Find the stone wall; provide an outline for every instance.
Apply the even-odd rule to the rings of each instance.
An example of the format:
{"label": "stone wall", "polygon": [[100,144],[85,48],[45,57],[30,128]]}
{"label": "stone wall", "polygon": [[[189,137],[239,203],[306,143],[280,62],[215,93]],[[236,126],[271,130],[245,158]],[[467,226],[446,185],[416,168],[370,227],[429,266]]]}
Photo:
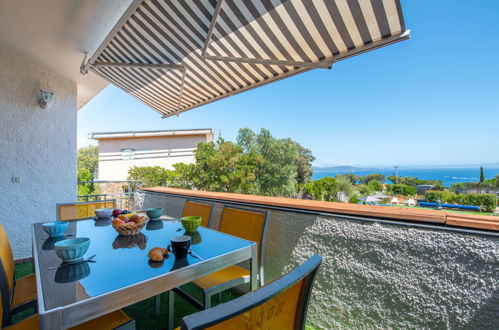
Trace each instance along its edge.
{"label": "stone wall", "polygon": [[[314,253],[319,253],[324,259],[314,289],[307,322],[320,329],[343,328],[423,328],[494,329],[499,322],[499,237],[471,232],[452,232],[436,229],[412,228],[395,224],[383,224],[366,221],[346,219],[340,216],[306,214],[281,210],[271,210],[265,252],[265,264],[266,282],[272,280],[301,263]],[[140,195],[138,208],[163,207],[168,215],[180,217],[186,198],[164,194],[147,192]],[[217,201],[211,227],[217,229],[223,204]]]}
{"label": "stone wall", "polygon": [[[23,258],[31,256],[31,223],[51,220],[56,218],[56,203],[71,202],[76,201],[76,137],[77,111],[76,107],[77,87],[75,83],[57,74],[21,58],[0,50],[0,223],[4,226],[14,251],[15,258]],[[47,109],[42,109],[38,103],[41,88],[47,88],[47,84],[55,93]],[[19,179],[19,183],[14,183],[13,177]]]}

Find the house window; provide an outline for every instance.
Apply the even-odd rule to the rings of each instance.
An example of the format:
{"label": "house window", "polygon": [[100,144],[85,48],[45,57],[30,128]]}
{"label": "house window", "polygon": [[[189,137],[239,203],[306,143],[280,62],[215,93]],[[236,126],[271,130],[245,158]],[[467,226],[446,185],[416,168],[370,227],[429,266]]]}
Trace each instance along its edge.
{"label": "house window", "polygon": [[125,149],[121,149],[121,154],[122,160],[133,160],[135,157],[135,149],[132,149],[129,148]]}

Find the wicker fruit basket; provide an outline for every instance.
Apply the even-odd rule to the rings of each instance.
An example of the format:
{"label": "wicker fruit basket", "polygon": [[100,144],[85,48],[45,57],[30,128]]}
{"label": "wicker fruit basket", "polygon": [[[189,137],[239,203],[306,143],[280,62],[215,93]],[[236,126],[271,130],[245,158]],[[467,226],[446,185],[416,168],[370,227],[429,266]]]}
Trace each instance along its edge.
{"label": "wicker fruit basket", "polygon": [[135,235],[139,233],[146,224],[146,222],[141,223],[137,224],[133,222],[129,222],[127,223],[118,225],[112,224],[113,228],[121,235],[127,236],[131,235]]}
{"label": "wicker fruit basket", "polygon": [[112,227],[121,235],[127,236],[134,235],[138,234],[146,224],[148,218],[144,215],[134,215],[130,217],[127,215],[118,215],[118,217],[114,219],[112,223]]}

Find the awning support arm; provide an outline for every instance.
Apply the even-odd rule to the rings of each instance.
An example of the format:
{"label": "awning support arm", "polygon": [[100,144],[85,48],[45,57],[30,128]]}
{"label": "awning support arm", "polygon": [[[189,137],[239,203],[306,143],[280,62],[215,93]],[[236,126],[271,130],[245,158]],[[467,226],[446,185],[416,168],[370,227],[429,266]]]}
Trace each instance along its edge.
{"label": "awning support arm", "polygon": [[178,64],[163,64],[141,63],[129,63],[109,62],[96,62],[91,65],[94,67],[114,67],[137,68],[145,68],[168,69],[181,69],[185,68],[182,65]]}
{"label": "awning support arm", "polygon": [[220,14],[222,5],[225,0],[218,0],[216,4],[214,13],[211,20],[206,39],[201,52],[202,57],[208,60],[217,61],[237,62],[261,64],[276,65],[299,67],[321,68],[330,69],[332,66],[332,62],[326,62],[322,61],[318,62],[306,62],[290,61],[280,60],[266,59],[262,59],[239,57],[215,56],[207,55],[207,51],[212,38],[213,33],[217,20],[217,19]]}
{"label": "awning support arm", "polygon": [[219,61],[236,62],[249,63],[262,64],[275,65],[288,66],[301,67],[320,68],[329,69],[332,67],[332,63],[323,61],[319,62],[305,62],[287,61],[267,59],[255,59],[253,58],[235,57],[217,56],[203,55],[208,60]]}

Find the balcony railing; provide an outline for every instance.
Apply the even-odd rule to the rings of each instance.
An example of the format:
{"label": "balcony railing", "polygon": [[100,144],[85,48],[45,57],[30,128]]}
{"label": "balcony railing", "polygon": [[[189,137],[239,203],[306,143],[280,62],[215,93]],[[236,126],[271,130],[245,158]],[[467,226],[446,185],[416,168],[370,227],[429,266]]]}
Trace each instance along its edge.
{"label": "balcony railing", "polygon": [[78,196],[78,201],[84,202],[87,201],[94,201],[115,199],[116,201],[117,208],[124,209],[133,209],[133,205],[136,203],[135,198],[136,191],[142,187],[142,181],[138,180],[107,180],[97,180],[95,181],[82,181],[78,182],[78,185],[89,184],[93,185],[95,194],[81,195]]}

